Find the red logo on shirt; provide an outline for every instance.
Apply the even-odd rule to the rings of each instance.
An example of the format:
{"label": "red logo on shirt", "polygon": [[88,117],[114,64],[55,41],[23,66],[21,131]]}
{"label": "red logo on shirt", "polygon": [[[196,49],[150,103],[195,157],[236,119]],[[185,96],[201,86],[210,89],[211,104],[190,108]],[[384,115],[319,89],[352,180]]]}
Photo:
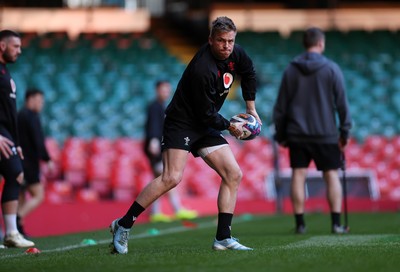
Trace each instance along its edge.
{"label": "red logo on shirt", "polygon": [[230,70],[230,71],[234,71],[235,69],[234,65],[235,67],[235,63],[233,62],[229,62],[228,66]]}
{"label": "red logo on shirt", "polygon": [[232,74],[228,73],[225,73],[223,76],[223,81],[225,89],[229,89],[233,82],[233,78]]}

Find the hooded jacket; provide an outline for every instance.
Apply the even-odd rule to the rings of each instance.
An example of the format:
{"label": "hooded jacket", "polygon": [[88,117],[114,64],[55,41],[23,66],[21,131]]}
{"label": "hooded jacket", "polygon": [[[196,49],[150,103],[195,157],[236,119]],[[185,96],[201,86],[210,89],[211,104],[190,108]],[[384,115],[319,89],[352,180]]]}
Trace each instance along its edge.
{"label": "hooded jacket", "polygon": [[[279,143],[290,142],[333,143],[338,143],[339,137],[346,140],[349,136],[349,131],[351,127],[351,117],[345,91],[343,75],[338,65],[321,54],[309,52],[305,52],[294,59],[285,70],[282,79],[277,99],[274,107],[273,116],[276,131],[275,138]],[[339,126],[337,123],[337,116],[339,121]]]}

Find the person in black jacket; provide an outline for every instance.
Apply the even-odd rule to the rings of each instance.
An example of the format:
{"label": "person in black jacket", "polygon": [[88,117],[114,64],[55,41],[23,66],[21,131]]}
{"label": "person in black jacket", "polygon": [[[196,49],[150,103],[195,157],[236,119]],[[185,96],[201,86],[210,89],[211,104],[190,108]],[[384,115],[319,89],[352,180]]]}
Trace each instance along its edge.
{"label": "person in black jacket", "polygon": [[[155,178],[159,176],[162,172],[163,167],[162,162],[161,144],[163,129],[165,114],[165,105],[171,94],[171,84],[165,80],[157,81],[155,88],[156,90],[156,98],[148,104],[147,115],[145,126],[145,141],[144,145],[145,149],[145,153],[149,161]],[[175,218],[184,220],[193,219],[198,215],[196,211],[183,208],[179,194],[174,188],[168,192],[168,197],[175,213]],[[150,222],[171,222],[174,218],[174,217],[162,212],[160,200],[156,200],[152,205],[150,217]]]}
{"label": "person in black jacket", "polygon": [[16,85],[9,72],[6,65],[15,62],[21,53],[21,39],[18,33],[10,30],[2,30],[0,33],[0,173],[3,177],[5,181],[1,198],[1,208],[3,215],[5,230],[5,235],[3,243],[5,247],[29,247],[34,246],[34,243],[24,238],[22,234],[18,232],[16,221],[17,215],[19,191],[24,178],[22,165],[21,161],[24,157],[19,142],[17,123],[16,90]]}
{"label": "person in black jacket", "polygon": [[[46,162],[50,170],[54,167],[51,160],[45,145],[45,138],[41,124],[40,115],[44,105],[44,95],[42,91],[37,89],[27,89],[25,96],[25,105],[18,113],[18,126],[20,138],[20,145],[24,153],[23,165],[25,181],[23,188],[20,193],[17,221],[18,228],[21,234],[25,235],[24,226],[24,218],[41,204],[44,199],[44,187],[40,180],[40,162],[42,161]],[[26,193],[29,193],[30,197],[26,199]]]}
{"label": "person in black jacket", "polygon": [[[273,115],[276,131],[275,140],[282,145],[289,148],[290,154],[290,161],[292,169],[291,196],[294,211],[297,234],[306,232],[304,217],[305,185],[307,169],[311,160],[315,162],[317,169],[323,172],[323,177],[327,185],[328,192],[327,196],[331,211],[332,233],[343,233],[347,231],[340,223],[340,217],[342,201],[342,190],[338,170],[342,164],[342,154],[347,143],[351,126],[351,118],[345,91],[343,75],[338,65],[321,54],[325,48],[325,35],[320,29],[313,27],[305,31],[303,41],[306,51],[295,58],[288,66],[284,72],[281,83],[278,96],[274,108]],[[336,120],[337,114],[340,123],[338,128]]]}
{"label": "person in black jacket", "polygon": [[255,107],[256,87],[256,75],[252,61],[242,48],[235,43],[236,28],[232,20],[226,17],[218,17],[212,24],[208,43],[202,46],[186,68],[179,82],[173,97],[166,110],[162,140],[163,172],[143,189],[124,216],[113,221],[110,226],[113,237],[113,250],[120,254],[126,254],[128,250],[129,231],[137,218],[151,203],[180,183],[190,151],[195,157],[200,156],[222,178],[218,199],[218,220],[217,233],[212,246],[213,250],[251,250],[251,248],[244,246],[231,236],[231,223],[235,207],[238,188],[242,177],[242,173],[226,139],[222,135],[221,131],[226,130],[239,139],[243,134],[243,126],[246,122],[232,123],[218,113],[224,102],[237,75],[241,76],[242,95],[246,105],[246,112],[252,114],[261,123]]}

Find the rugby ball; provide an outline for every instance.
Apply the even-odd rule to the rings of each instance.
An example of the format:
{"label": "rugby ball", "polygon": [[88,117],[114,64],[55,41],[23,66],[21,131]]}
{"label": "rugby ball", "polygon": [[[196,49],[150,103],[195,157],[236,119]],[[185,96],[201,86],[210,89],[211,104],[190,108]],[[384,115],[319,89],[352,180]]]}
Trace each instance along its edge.
{"label": "rugby ball", "polygon": [[241,113],[235,115],[231,117],[230,122],[234,123],[248,121],[246,122],[248,123],[243,126],[243,132],[244,132],[243,136],[238,139],[242,140],[251,140],[253,139],[260,134],[261,130],[261,125],[257,120],[255,117],[250,114],[246,113]]}

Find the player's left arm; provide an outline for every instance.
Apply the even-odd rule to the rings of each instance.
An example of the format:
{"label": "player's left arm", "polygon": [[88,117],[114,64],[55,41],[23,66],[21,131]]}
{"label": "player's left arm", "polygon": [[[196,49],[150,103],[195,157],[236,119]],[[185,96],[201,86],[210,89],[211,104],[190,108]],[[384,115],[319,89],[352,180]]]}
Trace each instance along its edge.
{"label": "player's left arm", "polygon": [[254,116],[261,125],[262,125],[262,122],[256,110],[255,101],[256,100],[249,100],[244,102],[246,102],[246,112]]}
{"label": "player's left arm", "polygon": [[339,130],[340,134],[339,146],[343,149],[347,143],[349,137],[349,133],[352,126],[352,121],[350,111],[346,94],[344,80],[343,75],[339,67],[335,65],[336,71],[334,79],[335,102],[338,113],[340,124]]}
{"label": "player's left arm", "polygon": [[238,72],[241,76],[241,80],[242,96],[246,103],[246,112],[254,116],[260,124],[263,124],[257,112],[255,103],[257,90],[256,87],[256,74],[255,69],[253,63],[251,59],[243,49],[238,45],[236,49],[239,63],[238,61]]}

